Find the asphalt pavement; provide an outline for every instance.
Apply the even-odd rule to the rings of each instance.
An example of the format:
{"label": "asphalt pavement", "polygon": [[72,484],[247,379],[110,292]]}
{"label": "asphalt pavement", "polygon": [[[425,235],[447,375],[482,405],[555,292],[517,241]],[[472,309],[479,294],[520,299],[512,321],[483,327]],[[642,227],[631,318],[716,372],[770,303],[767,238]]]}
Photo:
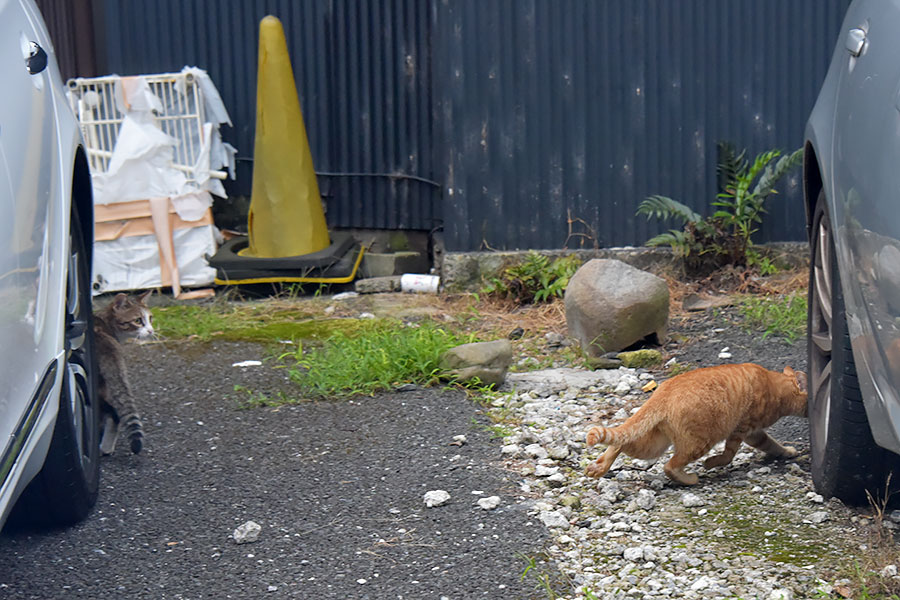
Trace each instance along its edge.
{"label": "asphalt pavement", "polygon": [[[438,389],[420,389],[346,401],[311,402],[279,407],[241,407],[249,389],[266,394],[296,395],[283,369],[277,369],[262,346],[242,343],[129,345],[127,352],[132,381],[145,423],[145,450],[135,457],[122,442],[114,455],[103,460],[99,504],[86,521],[74,527],[55,531],[6,531],[0,536],[0,598],[34,599],[119,598],[177,599],[224,598],[398,599],[547,598],[531,575],[523,579],[527,558],[539,556],[546,539],[545,528],[512,499],[520,493],[516,476],[499,468],[499,443],[491,440],[476,406],[461,393]],[[238,544],[231,538],[234,529],[250,520],[261,526],[257,542]],[[446,505],[427,508],[422,498],[427,490],[444,489],[452,496]],[[501,507],[487,512],[476,505],[479,497],[501,496]],[[233,363],[261,359],[262,366],[234,367]],[[466,435],[466,444],[451,445],[456,435]]]}

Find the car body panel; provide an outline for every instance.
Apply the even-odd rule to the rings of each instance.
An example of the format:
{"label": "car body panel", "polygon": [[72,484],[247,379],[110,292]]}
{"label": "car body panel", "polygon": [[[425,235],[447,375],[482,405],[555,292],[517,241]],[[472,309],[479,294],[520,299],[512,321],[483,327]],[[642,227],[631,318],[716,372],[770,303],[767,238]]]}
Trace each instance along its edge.
{"label": "car body panel", "polygon": [[[0,222],[0,341],[0,439],[5,440],[0,449],[8,463],[9,476],[0,480],[0,527],[16,498],[43,465],[52,437],[65,370],[64,343],[65,314],[64,307],[69,250],[69,225],[74,164],[81,141],[78,125],[68,105],[49,36],[38,11],[30,0],[0,0],[0,75],[5,90],[0,105],[0,209],[12,217]],[[31,42],[37,43],[48,55],[47,68],[36,74],[28,73],[26,61]],[[43,376],[53,373],[49,387]]]}
{"label": "car body panel", "polygon": [[[881,446],[900,454],[900,326],[900,214],[897,210],[900,190],[900,66],[896,33],[900,30],[900,0],[857,0],[848,8],[826,79],[806,127],[807,146],[815,150],[832,224],[850,336],[865,407],[875,441]],[[860,49],[856,44],[862,36],[865,40]]]}

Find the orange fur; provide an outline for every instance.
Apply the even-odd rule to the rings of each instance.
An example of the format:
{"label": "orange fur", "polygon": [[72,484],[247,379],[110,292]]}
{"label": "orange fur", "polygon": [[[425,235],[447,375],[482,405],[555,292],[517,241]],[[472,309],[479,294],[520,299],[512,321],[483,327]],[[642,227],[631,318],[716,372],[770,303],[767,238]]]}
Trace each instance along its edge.
{"label": "orange fur", "polygon": [[592,477],[603,477],[620,453],[642,459],[658,458],[672,444],[675,448],[674,455],[665,466],[664,471],[671,480],[687,485],[697,484],[698,476],[682,470],[686,465],[704,455],[718,442],[726,440],[725,448],[721,454],[707,458],[703,466],[708,469],[729,464],[743,441],[772,456],[793,457],[798,453],[794,448],[782,446],[763,430],[785,415],[805,416],[807,399],[806,375],[787,366],[783,372],[771,371],[753,363],[742,363],[697,369],[677,376],[663,383],[636,413],[619,426],[611,428],[593,427],[587,433],[587,445],[609,444],[609,448],[598,460],[587,467],[586,474]]}

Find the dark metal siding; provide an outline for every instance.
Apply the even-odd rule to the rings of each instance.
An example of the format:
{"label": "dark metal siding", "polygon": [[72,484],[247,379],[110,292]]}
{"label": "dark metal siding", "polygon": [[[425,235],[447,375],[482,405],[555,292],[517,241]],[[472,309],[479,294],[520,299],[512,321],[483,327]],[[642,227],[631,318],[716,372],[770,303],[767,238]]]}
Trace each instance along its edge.
{"label": "dark metal siding", "polygon": [[95,41],[93,16],[91,8],[91,0],[36,0],[36,4],[40,10],[53,42],[55,52],[63,80],[76,76],[90,77],[96,75]]}
{"label": "dark metal siding", "polygon": [[[570,231],[591,234],[602,247],[640,243],[664,228],[633,215],[638,202],[650,193],[669,195],[705,213],[715,192],[716,141],[729,140],[753,154],[774,147],[792,151],[802,145],[804,125],[824,75],[848,0],[732,0],[724,3],[707,0],[632,0],[626,2],[575,0],[437,0],[434,17],[435,119],[445,180],[445,237],[448,249],[571,248],[586,238],[567,239]],[[805,239],[799,168],[772,202],[756,241]]]}
{"label": "dark metal siding", "polygon": [[[448,250],[576,247],[580,241],[605,246],[639,244],[666,227],[633,215],[637,204],[649,193],[664,193],[707,213],[715,191],[716,141],[728,140],[754,154],[775,146],[787,151],[801,146],[804,124],[825,73],[848,0],[628,0],[142,0],[93,0],[98,30],[99,71],[129,74],[176,70],[189,63],[207,69],[219,87],[236,126],[223,135],[237,147],[243,160],[231,194],[249,195],[255,110],[257,23],[267,13],[284,21],[316,169],[356,175],[321,177],[330,226],[429,229],[443,221]],[[772,201],[756,241],[804,239],[799,170]],[[438,182],[442,189],[421,180],[365,174],[413,175]]]}
{"label": "dark metal siding", "polygon": [[270,13],[283,22],[316,171],[321,172],[320,187],[326,199],[327,221],[332,227],[431,229],[438,225],[440,190],[433,180],[430,74],[430,13],[428,3],[420,0],[380,0],[372,3],[353,0],[308,1],[280,0],[95,0],[95,10],[102,10],[106,45],[100,60],[106,72],[128,75],[179,70],[186,64],[206,69],[219,89],[235,127],[223,129],[223,137],[239,149],[238,181],[229,185],[229,194],[250,196],[255,121],[258,25],[261,18]]}

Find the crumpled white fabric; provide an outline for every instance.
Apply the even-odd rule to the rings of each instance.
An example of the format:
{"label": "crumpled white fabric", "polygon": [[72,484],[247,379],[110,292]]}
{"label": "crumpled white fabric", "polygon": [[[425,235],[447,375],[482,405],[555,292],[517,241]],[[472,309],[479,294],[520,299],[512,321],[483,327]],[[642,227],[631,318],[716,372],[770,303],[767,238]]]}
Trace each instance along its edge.
{"label": "crumpled white fabric", "polygon": [[[221,140],[218,127],[222,123],[232,124],[218,91],[206,72],[199,68],[185,66],[181,73],[192,76],[201,93],[205,121],[198,131],[189,127],[178,131],[194,131],[192,140],[175,139],[161,130],[158,115],[175,116],[179,109],[193,111],[197,109],[182,77],[173,86],[174,93],[179,94],[177,99],[158,97],[143,76],[123,77],[116,81],[114,91],[116,106],[125,116],[106,172],[93,174],[95,203],[103,204],[169,196],[177,213],[185,221],[196,221],[213,202],[210,193],[223,198],[227,197],[221,180],[211,177],[210,171],[227,168],[231,179],[235,177],[235,148]],[[191,180],[185,170],[176,168],[173,162],[178,155],[184,156],[186,146],[199,148],[193,165],[189,165]]]}

